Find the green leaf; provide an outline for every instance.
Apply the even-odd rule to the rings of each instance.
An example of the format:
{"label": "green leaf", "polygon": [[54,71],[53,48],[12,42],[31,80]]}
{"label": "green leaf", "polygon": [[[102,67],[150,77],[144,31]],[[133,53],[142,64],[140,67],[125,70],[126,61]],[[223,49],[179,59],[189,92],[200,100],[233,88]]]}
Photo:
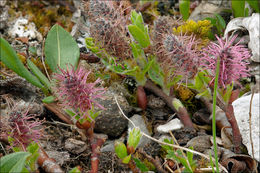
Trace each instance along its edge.
{"label": "green leaf", "polygon": [[179,82],[182,78],[184,76],[181,75],[180,75],[173,77],[173,79],[171,81],[167,82],[166,88],[169,89],[174,85],[178,83],[176,82]]}
{"label": "green leaf", "polygon": [[1,37],[0,40],[0,58],[3,63],[10,69],[12,70],[20,76],[24,78],[29,82],[37,87],[41,88],[42,89],[44,87],[37,78],[30,73],[23,64],[13,49],[10,45],[5,39]]}
{"label": "green leaf", "polygon": [[29,59],[27,59],[27,62],[28,66],[36,77],[41,81],[39,82],[42,82],[47,89],[51,90],[51,84],[47,77],[43,74],[33,62]]}
{"label": "green leaf", "polygon": [[70,173],[81,173],[81,171],[76,167],[75,167],[68,172]]}
{"label": "green leaf", "polygon": [[143,162],[142,162],[138,159],[137,158],[133,158],[134,161],[137,167],[143,172],[149,171],[149,170]]}
{"label": "green leaf", "polygon": [[202,96],[209,96],[210,94],[210,93],[206,88],[205,90],[201,92],[196,95],[196,98],[200,98]]}
{"label": "green leaf", "polygon": [[130,44],[130,45],[132,49],[132,53],[138,65],[142,68],[144,68],[144,67],[146,64],[147,63],[145,54],[143,50],[140,45],[133,42]]}
{"label": "green leaf", "polygon": [[135,150],[136,148],[137,147],[142,136],[139,128],[133,128],[131,132],[130,131],[128,139],[127,144],[129,147],[133,147]]}
{"label": "green leaf", "polygon": [[37,159],[39,155],[38,151],[39,149],[39,147],[37,143],[34,142],[32,143],[26,148],[31,154],[27,159],[27,163],[30,167],[32,172],[35,172],[36,170],[36,165]]}
{"label": "green leaf", "polygon": [[256,11],[254,12],[260,13],[260,4],[259,0],[246,0],[246,2]]}
{"label": "green leaf", "polygon": [[50,68],[53,72],[57,72],[57,66],[61,67],[62,69],[66,68],[68,64],[70,64],[75,67],[77,66],[79,58],[79,48],[77,44],[71,35],[65,30],[60,26],[57,24],[55,24],[48,33],[45,43],[45,52],[46,62],[49,66]]}
{"label": "green leaf", "polygon": [[231,0],[231,4],[233,12],[235,18],[238,17],[244,17],[245,15],[245,0]]}
{"label": "green leaf", "polygon": [[53,96],[47,96],[49,97],[45,97],[43,100],[42,98],[42,102],[47,103],[51,103],[55,101],[55,97]]}
{"label": "green leaf", "polygon": [[[165,151],[172,150],[173,150],[173,147],[172,147],[168,145],[162,145],[162,147]],[[172,139],[170,140],[166,138],[162,141],[169,144],[173,144],[173,140]]]}
{"label": "green leaf", "polygon": [[209,20],[210,21],[212,25],[216,25],[216,21],[218,21],[214,18],[208,17],[203,20]]}
{"label": "green leaf", "polygon": [[217,20],[217,24],[222,27],[221,28],[223,31],[226,27],[226,23],[222,16],[218,15],[220,14],[215,14]]}
{"label": "green leaf", "polygon": [[222,93],[223,96],[223,101],[224,99],[225,103],[228,103],[230,97],[232,93],[234,84],[232,83],[231,85],[227,85],[226,88],[225,94],[223,95]]}
{"label": "green leaf", "polygon": [[149,36],[147,39],[147,35],[139,28],[135,25],[128,25],[128,29],[131,34],[138,43],[144,48],[148,47],[150,44]]}
{"label": "green leaf", "polygon": [[[188,161],[190,164],[191,166],[193,163],[193,153],[188,151],[187,152],[187,157]],[[193,150],[193,148],[191,145],[190,149]]]}
{"label": "green leaf", "polygon": [[128,164],[131,158],[131,154],[122,159],[122,163]]}
{"label": "green leaf", "polygon": [[115,152],[120,159],[124,159],[127,155],[127,149],[124,143],[117,141],[115,143]]}
{"label": "green leaf", "polygon": [[30,152],[17,152],[5,156],[1,158],[0,159],[0,168],[1,172],[8,173],[18,173],[22,172],[23,169],[25,165],[27,157],[32,154],[28,153]]}
{"label": "green leaf", "polygon": [[162,87],[164,86],[164,75],[158,63],[154,62],[151,66],[148,71],[149,78],[154,82]]}
{"label": "green leaf", "polygon": [[212,173],[215,173],[214,164],[213,162],[211,153],[209,154],[210,158],[210,164],[212,168]]}
{"label": "green leaf", "polygon": [[190,4],[190,0],[180,0],[179,5],[180,13],[182,14],[183,20],[185,20],[186,21],[189,17]]}

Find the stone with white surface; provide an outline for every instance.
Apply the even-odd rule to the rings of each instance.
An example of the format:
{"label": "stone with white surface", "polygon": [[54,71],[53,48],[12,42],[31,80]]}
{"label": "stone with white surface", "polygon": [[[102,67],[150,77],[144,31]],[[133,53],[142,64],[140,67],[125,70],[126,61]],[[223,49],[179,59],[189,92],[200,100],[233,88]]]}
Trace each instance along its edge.
{"label": "stone with white surface", "polygon": [[184,126],[179,119],[176,118],[163,125],[161,125],[157,127],[157,131],[160,133],[167,133],[171,131],[178,130],[176,129],[181,129],[183,126],[184,128]]}
{"label": "stone with white surface", "polygon": [[[252,153],[252,149],[250,140],[249,115],[249,111],[250,105],[251,93],[250,95],[244,96],[238,99],[233,102],[234,112],[243,140],[242,139],[243,144],[247,147],[249,155],[253,156]],[[259,117],[260,111],[259,112],[260,106],[259,100],[260,96],[260,93],[256,93],[253,98],[252,107],[251,111],[252,115],[251,125],[252,129],[252,135],[254,151],[254,156],[257,161],[260,161],[260,127],[259,129],[260,124],[259,119],[260,121],[260,115]]]}

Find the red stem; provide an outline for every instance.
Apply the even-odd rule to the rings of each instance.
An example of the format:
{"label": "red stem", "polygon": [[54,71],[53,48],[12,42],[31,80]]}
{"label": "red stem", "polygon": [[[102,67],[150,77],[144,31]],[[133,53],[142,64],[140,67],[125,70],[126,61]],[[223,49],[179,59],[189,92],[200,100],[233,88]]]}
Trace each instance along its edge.
{"label": "red stem", "polygon": [[45,172],[50,173],[58,173],[56,172],[62,173],[64,172],[61,168],[56,162],[53,158],[49,158],[46,152],[45,152],[41,146],[39,146],[39,152],[38,150],[39,156],[37,162],[45,171]]}
{"label": "red stem", "polygon": [[236,119],[234,115],[234,110],[232,104],[228,104],[227,108],[226,106],[226,112],[225,110],[226,116],[232,128],[233,136],[234,152],[237,153],[241,153],[242,137],[240,133],[240,132]]}
{"label": "red stem", "polygon": [[91,146],[92,151],[91,158],[91,169],[90,173],[98,173],[99,164],[99,160],[100,150],[101,146],[103,145],[107,138],[107,135],[101,134],[94,134],[94,127],[95,123],[93,122],[86,121],[82,124],[81,125],[78,121],[76,124],[78,128],[86,130],[85,131],[85,133],[88,138],[88,140]]}

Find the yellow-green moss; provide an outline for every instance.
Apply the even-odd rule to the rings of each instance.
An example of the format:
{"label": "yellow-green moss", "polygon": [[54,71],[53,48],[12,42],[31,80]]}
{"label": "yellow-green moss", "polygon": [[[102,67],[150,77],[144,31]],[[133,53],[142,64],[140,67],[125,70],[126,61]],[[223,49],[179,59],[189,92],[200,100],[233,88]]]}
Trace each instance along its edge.
{"label": "yellow-green moss", "polygon": [[212,25],[210,21],[208,20],[200,20],[197,22],[196,22],[192,20],[188,20],[182,25],[176,28],[173,28],[173,32],[176,34],[182,34],[191,35],[195,36],[197,41],[199,41],[198,47],[199,49],[204,46],[206,46],[209,42],[209,35],[211,31]]}

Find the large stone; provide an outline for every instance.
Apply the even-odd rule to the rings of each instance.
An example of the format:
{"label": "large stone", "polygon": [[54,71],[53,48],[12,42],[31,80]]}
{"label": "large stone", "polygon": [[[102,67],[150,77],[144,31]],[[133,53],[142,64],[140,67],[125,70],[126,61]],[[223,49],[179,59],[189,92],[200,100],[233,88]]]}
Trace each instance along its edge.
{"label": "large stone", "polygon": [[[251,95],[249,95],[240,98],[234,101],[232,104],[234,108],[234,113],[242,136],[242,140],[243,144],[247,147],[249,155],[253,156],[252,153],[252,148],[250,138],[250,130],[249,126],[250,122],[249,119],[249,115],[250,103]],[[252,117],[251,122],[252,131],[251,129],[252,135],[252,140],[254,151],[254,156],[257,161],[260,161],[260,130],[259,128],[260,124],[259,120],[260,116],[259,106],[260,104],[259,100],[260,96],[260,93],[256,93],[258,94],[254,94],[253,101],[252,100],[251,119]]]}
{"label": "large stone", "polygon": [[122,133],[126,128],[128,123],[121,113],[116,103],[115,98],[116,97],[120,106],[126,115],[131,111],[131,107],[129,105],[127,101],[123,96],[118,94],[110,88],[107,91],[104,98],[98,101],[102,106],[106,108],[106,109],[102,111],[100,115],[96,118],[95,129],[96,132],[100,132],[101,133],[106,134],[111,137],[117,137],[122,134]]}

